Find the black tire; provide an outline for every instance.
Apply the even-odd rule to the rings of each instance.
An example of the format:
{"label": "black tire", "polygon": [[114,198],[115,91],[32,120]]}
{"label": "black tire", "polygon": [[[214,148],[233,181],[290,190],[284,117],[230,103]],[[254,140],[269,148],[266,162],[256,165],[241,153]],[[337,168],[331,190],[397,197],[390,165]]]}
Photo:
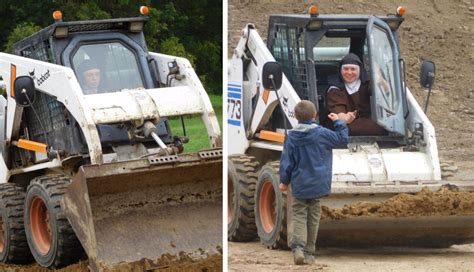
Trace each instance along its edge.
{"label": "black tire", "polygon": [[0,184],[0,235],[0,262],[5,263],[25,264],[33,261],[33,258],[30,252],[25,234],[23,214],[24,212],[24,205],[25,193],[23,188],[15,184],[9,183]]}
{"label": "black tire", "polygon": [[256,201],[255,210],[258,235],[262,243],[269,248],[275,249],[278,248],[284,249],[288,248],[287,239],[287,203],[286,194],[282,194],[279,189],[279,162],[270,162],[263,166],[258,177],[256,192]]}
{"label": "black tire", "polygon": [[70,182],[69,178],[59,175],[51,175],[38,177],[32,180],[27,190],[25,202],[25,229],[29,247],[33,256],[37,263],[44,267],[53,268],[59,268],[77,262],[84,255],[82,247],[66,217],[61,207],[60,202]]}
{"label": "black tire", "polygon": [[255,223],[255,215],[254,210],[255,198],[255,189],[257,178],[257,174],[259,163],[254,157],[243,155],[235,155],[229,156],[228,163],[228,240],[242,242],[255,240],[257,237],[257,231]]}

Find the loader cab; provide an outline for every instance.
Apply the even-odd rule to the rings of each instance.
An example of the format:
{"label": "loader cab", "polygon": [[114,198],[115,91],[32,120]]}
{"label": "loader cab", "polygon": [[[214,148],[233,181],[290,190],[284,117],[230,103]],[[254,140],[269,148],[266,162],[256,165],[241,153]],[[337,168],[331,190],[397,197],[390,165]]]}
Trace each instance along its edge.
{"label": "loader cab", "polygon": [[[142,88],[158,88],[155,77],[151,72],[147,48],[142,29],[149,18],[143,16],[131,18],[69,22],[58,22],[21,41],[14,45],[14,54],[73,68],[84,94],[115,92],[125,89]],[[93,63],[96,69],[100,71],[100,84],[98,90],[92,93],[86,84],[83,72],[86,63]]]}
{"label": "loader cab", "polygon": [[[126,89],[148,89],[161,87],[159,81],[155,62],[149,55],[143,31],[144,26],[149,19],[145,16],[115,19],[68,22],[59,21],[16,43],[13,47],[13,53],[17,55],[72,68],[84,95],[86,96],[104,93],[119,92]],[[57,150],[65,150],[68,155],[88,154],[88,149],[78,123],[72,117],[64,106],[54,98],[38,91],[38,98],[34,106],[39,115],[43,115],[47,128],[52,128],[46,133],[52,147]],[[113,148],[120,145],[126,145],[138,141],[148,147],[157,145],[152,139],[140,140],[131,138],[129,131],[134,129],[133,124],[122,123],[118,124],[103,124],[97,125],[102,146],[103,153],[114,153]],[[47,140],[40,123],[36,121],[35,112],[30,108],[25,108],[24,113],[30,122],[28,130],[30,134],[30,139],[45,143]],[[163,142],[168,143],[175,142],[166,118],[162,118],[156,126],[159,135]],[[94,86],[89,86],[86,76],[88,70],[95,73]],[[43,76],[40,72],[32,69],[29,76],[39,79]],[[69,135],[70,140],[65,140],[63,135]]]}
{"label": "loader cab", "polygon": [[[372,85],[373,94],[371,100],[372,119],[389,131],[389,136],[383,137],[403,141],[405,135],[404,104],[404,93],[400,68],[397,30],[404,18],[397,16],[384,16],[380,17],[360,15],[275,15],[270,17],[267,45],[277,61],[281,63],[284,72],[301,99],[311,100],[317,107],[319,114],[319,123],[324,124],[327,115],[326,104],[326,94],[331,76],[338,76],[339,63],[342,58],[349,53],[355,53],[362,60]],[[388,81],[389,89],[382,91],[380,81]]]}

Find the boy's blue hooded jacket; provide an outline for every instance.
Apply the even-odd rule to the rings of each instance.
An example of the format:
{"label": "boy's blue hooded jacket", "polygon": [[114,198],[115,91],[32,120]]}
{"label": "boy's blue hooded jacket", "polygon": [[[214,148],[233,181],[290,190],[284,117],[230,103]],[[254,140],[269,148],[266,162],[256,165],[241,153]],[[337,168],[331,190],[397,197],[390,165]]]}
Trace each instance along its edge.
{"label": "boy's blue hooded jacket", "polygon": [[300,199],[310,199],[319,198],[330,194],[331,190],[332,170],[332,162],[333,158],[332,151],[333,148],[345,148],[348,142],[348,128],[344,121],[338,120],[334,122],[335,132],[310,122],[301,122],[290,131],[285,142],[280,163],[280,182],[287,184],[291,183],[292,192],[294,197]]}

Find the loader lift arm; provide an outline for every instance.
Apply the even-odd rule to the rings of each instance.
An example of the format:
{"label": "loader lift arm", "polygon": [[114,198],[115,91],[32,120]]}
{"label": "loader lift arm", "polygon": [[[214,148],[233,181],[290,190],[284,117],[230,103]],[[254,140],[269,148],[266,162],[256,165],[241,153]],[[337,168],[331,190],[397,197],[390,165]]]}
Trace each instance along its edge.
{"label": "loader lift arm", "polygon": [[[279,104],[276,93],[264,88],[261,82],[261,76],[264,64],[275,60],[255,28],[252,24],[248,24],[243,30],[243,34],[239,42],[231,62],[242,62],[245,67],[246,80],[243,78],[235,78],[231,73],[229,84],[233,81],[242,82],[246,81],[250,82],[244,85],[243,93],[250,93],[242,103],[244,110],[247,106],[251,99],[257,102],[252,104],[253,114],[250,122],[247,127],[247,134],[250,139],[267,124],[275,109]],[[289,120],[291,127],[295,126],[297,122],[293,111],[294,107],[300,100],[291,84],[285,76],[283,75],[282,86],[278,91],[286,118]],[[245,86],[249,86],[247,90]]]}

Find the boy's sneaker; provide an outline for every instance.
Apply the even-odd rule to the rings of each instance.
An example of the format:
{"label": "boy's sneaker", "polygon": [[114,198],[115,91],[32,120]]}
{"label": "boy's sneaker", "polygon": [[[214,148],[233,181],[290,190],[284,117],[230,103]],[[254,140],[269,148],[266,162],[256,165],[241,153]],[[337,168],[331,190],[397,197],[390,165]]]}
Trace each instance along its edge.
{"label": "boy's sneaker", "polygon": [[303,250],[299,248],[296,248],[293,253],[294,257],[294,264],[297,265],[301,265],[305,264],[305,258]]}
{"label": "boy's sneaker", "polygon": [[315,263],[315,259],[314,255],[310,254],[305,252],[304,255],[304,260],[306,264],[313,264]]}

